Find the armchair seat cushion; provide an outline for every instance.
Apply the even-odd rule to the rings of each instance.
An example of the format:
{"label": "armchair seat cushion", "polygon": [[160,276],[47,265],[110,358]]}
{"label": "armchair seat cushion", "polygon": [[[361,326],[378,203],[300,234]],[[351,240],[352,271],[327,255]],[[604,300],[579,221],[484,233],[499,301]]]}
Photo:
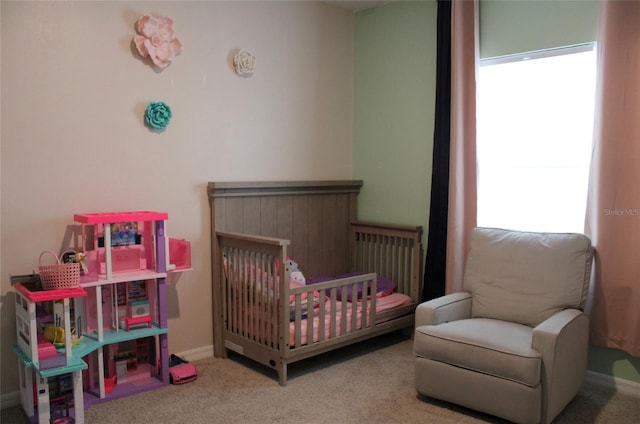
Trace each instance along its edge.
{"label": "armchair seat cushion", "polygon": [[526,325],[486,318],[472,318],[435,325],[425,325],[417,327],[415,331],[414,352],[416,356],[491,375],[533,387],[540,383],[542,362],[541,354],[530,347],[532,338],[533,329]]}

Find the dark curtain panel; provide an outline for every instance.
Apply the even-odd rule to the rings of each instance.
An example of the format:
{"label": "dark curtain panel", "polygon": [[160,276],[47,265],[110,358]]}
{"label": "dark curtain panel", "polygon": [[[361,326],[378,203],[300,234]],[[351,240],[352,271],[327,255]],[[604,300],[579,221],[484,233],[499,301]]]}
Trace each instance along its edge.
{"label": "dark curtain panel", "polygon": [[423,301],[432,299],[445,294],[448,205],[450,154],[451,93],[451,16],[452,4],[450,0],[438,0],[437,31],[437,70],[433,160],[429,226],[422,297]]}

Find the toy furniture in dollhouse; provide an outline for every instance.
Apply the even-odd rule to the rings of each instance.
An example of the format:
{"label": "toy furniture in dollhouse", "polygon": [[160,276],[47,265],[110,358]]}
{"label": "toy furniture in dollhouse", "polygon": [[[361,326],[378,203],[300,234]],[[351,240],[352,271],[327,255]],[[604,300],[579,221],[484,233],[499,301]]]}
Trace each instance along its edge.
{"label": "toy furniture in dollhouse", "polygon": [[136,282],[123,283],[117,284],[118,303],[118,315],[120,328],[129,331],[133,328],[145,326],[152,328],[152,318],[149,299],[147,296],[147,282],[143,281],[134,281]]}
{"label": "toy furniture in dollhouse", "polygon": [[148,300],[140,299],[142,300],[133,300],[128,302],[127,309],[127,316],[133,318],[137,318],[150,315],[150,313]]}
{"label": "toy furniture in dollhouse", "polygon": [[152,320],[150,314],[145,316],[135,317],[127,317],[123,318],[124,323],[126,331],[130,331],[131,329],[141,325],[144,326],[152,327]]}
{"label": "toy furniture in dollhouse", "polygon": [[108,354],[107,378],[111,378],[115,375],[117,384],[130,383],[137,381],[145,380],[151,378],[153,365],[149,363],[149,357],[148,346],[152,341],[145,339],[139,339],[131,341],[112,345],[109,345]]}
{"label": "toy furniture in dollhouse", "polygon": [[54,377],[48,378],[48,385],[50,400],[51,422],[54,424],[60,424],[73,423],[74,421],[70,414],[73,407],[73,374],[65,374]]}
{"label": "toy furniture in dollhouse", "polygon": [[[167,265],[174,256],[179,262],[171,268],[181,271],[190,267],[190,244],[182,239],[177,243],[165,236],[167,213],[137,212],[74,215],[74,220],[81,224],[83,261],[79,288],[59,290],[37,290],[22,278],[14,286],[16,290],[16,323],[18,343],[13,347],[20,361],[21,405],[31,420],[44,424],[57,420],[67,412],[79,423],[84,423],[84,409],[97,402],[123,397],[169,384],[166,297]],[[49,380],[64,374],[70,376],[73,389],[73,403],[68,393],[62,398],[50,399]],[[58,333],[52,325],[65,335],[64,341],[56,340]]]}

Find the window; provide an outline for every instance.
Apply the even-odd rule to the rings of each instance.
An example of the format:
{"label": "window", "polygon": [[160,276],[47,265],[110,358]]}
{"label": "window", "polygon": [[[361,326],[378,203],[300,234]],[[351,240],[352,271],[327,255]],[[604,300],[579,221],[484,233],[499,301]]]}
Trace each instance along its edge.
{"label": "window", "polygon": [[477,140],[478,174],[478,225],[533,231],[583,232],[589,167],[591,155],[596,73],[596,57],[594,45],[582,46],[515,56],[503,59],[481,61],[478,86],[478,117]]}

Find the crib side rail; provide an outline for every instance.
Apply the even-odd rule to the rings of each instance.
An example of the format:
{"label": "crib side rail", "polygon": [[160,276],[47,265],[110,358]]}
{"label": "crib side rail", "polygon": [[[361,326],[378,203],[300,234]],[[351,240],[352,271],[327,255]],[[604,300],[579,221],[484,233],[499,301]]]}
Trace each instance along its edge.
{"label": "crib side rail", "polygon": [[351,223],[352,257],[353,270],[364,272],[373,272],[392,280],[397,284],[397,291],[411,297],[413,303],[418,303],[420,299],[422,282],[422,262],[423,258],[422,243],[422,227],[380,223],[356,221]]}
{"label": "crib side rail", "polygon": [[[281,283],[289,280],[289,272],[285,264],[287,253],[288,240],[234,233],[217,232],[217,238],[220,264],[218,281],[214,288],[219,299],[221,324],[223,328],[222,335],[230,332],[239,337],[269,348],[278,349],[282,327],[278,318],[280,313],[276,299],[283,289]],[[225,339],[216,341],[225,345]]]}

